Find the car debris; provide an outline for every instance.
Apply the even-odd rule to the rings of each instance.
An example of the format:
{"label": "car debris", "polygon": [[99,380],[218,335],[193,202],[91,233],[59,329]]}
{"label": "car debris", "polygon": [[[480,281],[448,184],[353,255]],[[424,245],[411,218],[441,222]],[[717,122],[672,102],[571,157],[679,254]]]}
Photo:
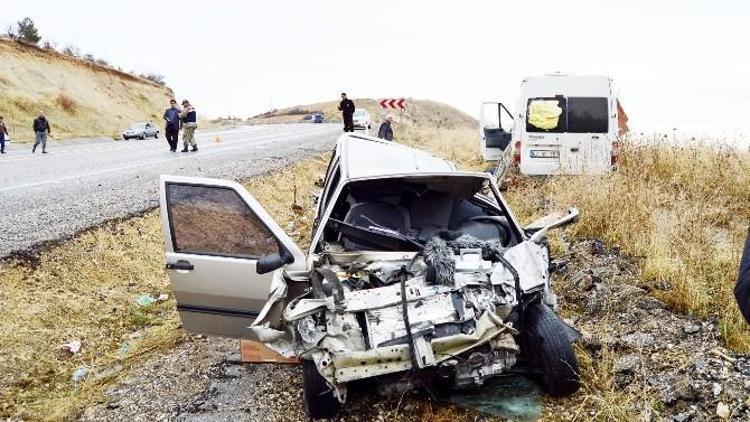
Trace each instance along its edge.
{"label": "car debris", "polygon": [[162,293],[155,298],[149,294],[143,294],[139,296],[136,300],[137,304],[142,307],[147,307],[155,303],[166,301],[169,297],[167,293]]}
{"label": "car debris", "polygon": [[155,300],[151,295],[147,294],[142,294],[135,300],[136,304],[137,304],[142,307],[147,307],[151,305],[151,304],[155,302]]}
{"label": "car debris", "polygon": [[60,346],[59,350],[63,352],[68,356],[73,356],[77,354],[81,350],[82,346],[82,342],[79,340],[73,340]]}
{"label": "car debris", "polygon": [[581,335],[553,313],[556,300],[550,283],[547,232],[578,221],[576,208],[541,219],[524,228],[519,224],[488,173],[461,172],[451,163],[414,149],[362,135],[344,134],[334,151],[318,201],[309,255],[305,255],[253,197],[238,183],[212,179],[162,176],[160,196],[168,272],[184,329],[192,332],[259,341],[286,357],[301,357],[305,408],[311,418],[332,417],[347,398],[349,382],[374,378],[384,390],[422,389],[437,397],[446,397],[450,391],[478,388],[499,375],[522,373],[536,380],[544,391],[553,396],[573,395],[580,386],[578,367],[572,345]]}
{"label": "car debris", "polygon": [[87,367],[83,366],[76,368],[73,373],[71,377],[72,381],[75,383],[77,383],[83,380],[87,376],[89,371]]}

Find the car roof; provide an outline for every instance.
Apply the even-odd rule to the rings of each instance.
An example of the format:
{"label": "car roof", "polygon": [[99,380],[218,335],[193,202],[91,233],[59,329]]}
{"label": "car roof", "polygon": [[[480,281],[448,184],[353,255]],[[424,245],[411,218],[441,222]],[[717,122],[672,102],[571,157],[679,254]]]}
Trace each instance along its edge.
{"label": "car roof", "polygon": [[415,175],[431,173],[457,173],[455,165],[448,161],[434,156],[426,152],[393,142],[386,141],[375,137],[348,133],[340,136],[338,140],[337,149],[340,155],[340,167],[342,171],[342,178],[348,179],[363,178],[370,178],[395,175]]}

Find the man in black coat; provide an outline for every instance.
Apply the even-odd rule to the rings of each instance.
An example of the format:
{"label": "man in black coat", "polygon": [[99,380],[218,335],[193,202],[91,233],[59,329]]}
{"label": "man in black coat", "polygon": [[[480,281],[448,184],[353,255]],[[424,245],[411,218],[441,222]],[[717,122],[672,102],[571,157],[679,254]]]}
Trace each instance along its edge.
{"label": "man in black coat", "polygon": [[740,311],[747,322],[750,323],[750,226],[748,232],[748,237],[745,243],[743,253],[740,264],[738,279],[734,292]]}
{"label": "man in black coat", "polygon": [[46,147],[47,139],[51,132],[51,128],[49,122],[46,118],[43,111],[39,111],[39,115],[33,122],[33,130],[35,133],[35,141],[32,148],[32,153],[35,153],[37,147],[41,144],[42,148],[42,153],[47,154]]}
{"label": "man in black coat", "polygon": [[344,123],[344,132],[354,132],[353,118],[353,114],[355,110],[355,106],[352,100],[348,99],[345,93],[341,93],[341,99],[342,99],[337,109],[342,112],[343,119]]}

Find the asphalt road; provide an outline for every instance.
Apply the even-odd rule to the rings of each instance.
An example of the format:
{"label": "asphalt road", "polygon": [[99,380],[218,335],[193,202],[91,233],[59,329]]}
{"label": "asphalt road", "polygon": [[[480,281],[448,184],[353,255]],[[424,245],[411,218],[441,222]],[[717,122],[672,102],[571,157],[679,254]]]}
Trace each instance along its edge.
{"label": "asphalt road", "polygon": [[199,130],[196,135],[199,152],[171,153],[163,136],[158,139],[119,141],[106,140],[48,141],[48,154],[31,154],[31,144],[11,143],[0,159],[0,259],[15,251],[27,250],[43,242],[67,237],[81,230],[114,218],[133,215],[158,204],[158,179],[161,174],[225,178],[240,180],[283,166],[315,153],[331,150],[341,129],[339,124],[281,124],[238,127],[230,130],[208,132]]}

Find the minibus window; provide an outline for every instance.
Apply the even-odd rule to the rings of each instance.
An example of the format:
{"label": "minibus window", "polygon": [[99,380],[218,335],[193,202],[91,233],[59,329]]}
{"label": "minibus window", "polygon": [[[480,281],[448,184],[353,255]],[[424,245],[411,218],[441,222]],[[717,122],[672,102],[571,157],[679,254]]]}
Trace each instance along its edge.
{"label": "minibus window", "polygon": [[526,112],[526,132],[540,132],[544,133],[548,132],[557,133],[565,132],[566,124],[566,99],[560,95],[555,97],[546,97],[532,98],[528,100]]}
{"label": "minibus window", "polygon": [[603,97],[568,97],[567,106],[567,132],[572,133],[608,133],[608,109],[607,98]]}

